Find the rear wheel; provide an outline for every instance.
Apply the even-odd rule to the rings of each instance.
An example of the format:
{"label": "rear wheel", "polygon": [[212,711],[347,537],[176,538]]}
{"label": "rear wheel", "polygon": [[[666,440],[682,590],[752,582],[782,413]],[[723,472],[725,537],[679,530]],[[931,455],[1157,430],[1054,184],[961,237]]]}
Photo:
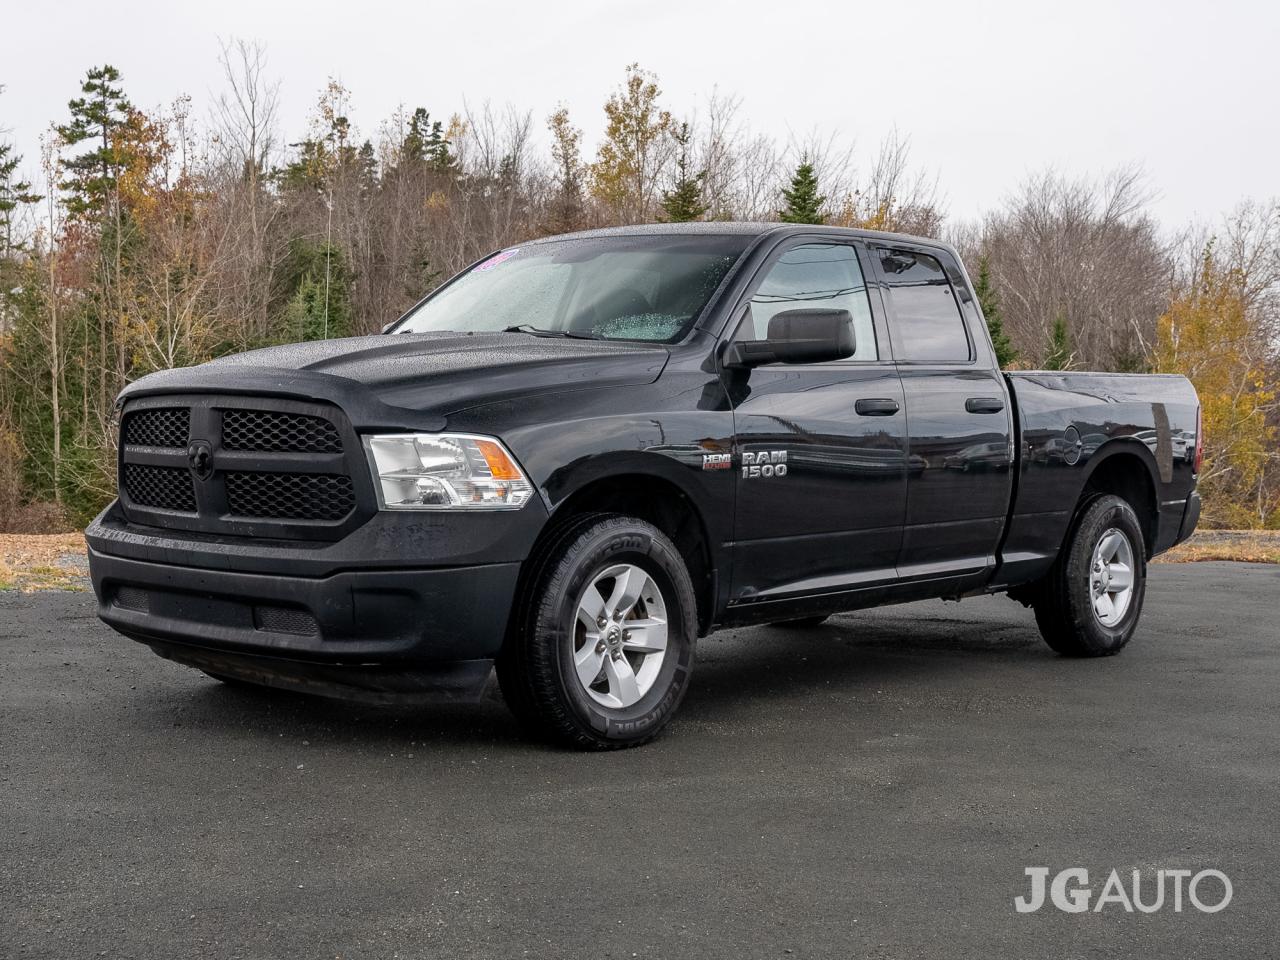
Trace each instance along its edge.
{"label": "rear wheel", "polygon": [[1136,514],[1126,501],[1110,494],[1092,499],[1080,512],[1068,541],[1033,601],[1038,628],[1046,641],[1055,651],[1070,656],[1089,657],[1115,654],[1127,644],[1137,626],[1144,597],[1146,568],[1142,531]]}
{"label": "rear wheel", "polygon": [[672,716],[689,684],[696,633],[695,600],[691,581],[681,555],[668,538],[652,525],[630,517],[596,514],[569,524],[533,560],[527,589],[517,605],[518,620],[498,662],[498,677],[506,702],[526,726],[542,736],[581,749],[610,749],[640,745],[656,736]]}

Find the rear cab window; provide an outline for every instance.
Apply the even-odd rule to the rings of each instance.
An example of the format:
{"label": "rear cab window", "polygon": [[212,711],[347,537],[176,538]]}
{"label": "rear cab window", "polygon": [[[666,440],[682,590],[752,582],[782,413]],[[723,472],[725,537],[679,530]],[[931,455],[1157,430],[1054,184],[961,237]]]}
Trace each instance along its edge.
{"label": "rear cab window", "polygon": [[918,251],[898,248],[879,248],[876,252],[890,311],[891,333],[896,359],[903,362],[932,363],[967,363],[973,359],[973,352],[957,293],[938,258]]}

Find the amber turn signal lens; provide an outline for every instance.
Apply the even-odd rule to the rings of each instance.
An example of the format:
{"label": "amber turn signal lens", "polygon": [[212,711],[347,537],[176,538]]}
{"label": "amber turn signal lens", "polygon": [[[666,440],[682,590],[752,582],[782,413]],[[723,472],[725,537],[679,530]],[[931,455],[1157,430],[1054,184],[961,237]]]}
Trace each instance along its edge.
{"label": "amber turn signal lens", "polygon": [[503,480],[514,480],[524,478],[519,469],[499,444],[488,440],[477,439],[475,443],[485,460],[494,479]]}

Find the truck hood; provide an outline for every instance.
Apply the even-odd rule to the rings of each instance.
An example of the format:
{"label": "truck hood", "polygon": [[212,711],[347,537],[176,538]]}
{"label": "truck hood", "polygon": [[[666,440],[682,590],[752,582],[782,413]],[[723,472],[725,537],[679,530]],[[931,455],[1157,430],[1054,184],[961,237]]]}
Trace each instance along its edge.
{"label": "truck hood", "polygon": [[522,396],[610,386],[652,383],[659,376],[670,354],[659,344],[543,338],[517,333],[475,334],[439,333],[366,336],[271,347],[225,357],[199,366],[158,372],[127,386],[120,399],[174,392],[254,393],[307,398],[339,403],[357,420],[360,407],[368,414],[381,407],[381,420],[394,408],[442,416],[473,405]]}

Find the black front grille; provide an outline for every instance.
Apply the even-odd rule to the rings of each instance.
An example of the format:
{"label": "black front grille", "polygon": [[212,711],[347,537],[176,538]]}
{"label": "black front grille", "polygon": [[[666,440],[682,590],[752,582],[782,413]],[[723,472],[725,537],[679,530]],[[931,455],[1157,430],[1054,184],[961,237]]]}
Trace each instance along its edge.
{"label": "black front grille", "polygon": [[228,473],[225,478],[228,506],[231,514],[248,518],[337,521],[346,517],[355,507],[355,496],[350,476],[329,474],[269,473]]}
{"label": "black front grille", "polygon": [[124,443],[130,445],[164,447],[186,447],[189,435],[190,413],[189,408],[177,408],[166,407],[147,409],[129,413],[125,418],[122,431]]}
{"label": "black front grille", "polygon": [[186,468],[150,466],[131,463],[125,463],[124,468],[124,486],[130,500],[137,504],[157,509],[194,513],[197,508],[192,477]]}
{"label": "black front grille", "polygon": [[121,425],[120,466],[121,505],[132,522],[205,534],[337,541],[375,512],[376,500],[362,446],[345,415],[337,406],[312,400],[277,397],[242,397],[220,394],[176,395],[134,399],[124,408]]}
{"label": "black front grille", "polygon": [[286,452],[342,453],[343,448],[341,437],[334,423],[320,417],[281,412],[245,409],[224,410],[222,422],[222,438],[225,449],[248,451]]}

